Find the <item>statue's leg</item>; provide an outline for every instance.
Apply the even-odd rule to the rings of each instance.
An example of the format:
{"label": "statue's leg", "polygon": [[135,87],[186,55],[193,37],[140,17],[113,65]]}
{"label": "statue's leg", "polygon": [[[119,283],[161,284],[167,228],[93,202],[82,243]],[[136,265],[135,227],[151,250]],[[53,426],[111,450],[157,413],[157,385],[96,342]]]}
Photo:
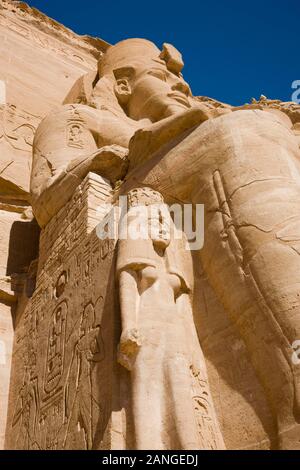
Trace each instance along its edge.
{"label": "statue's leg", "polygon": [[167,387],[169,398],[165,404],[166,409],[165,414],[168,418],[169,423],[166,423],[169,429],[169,433],[173,449],[191,450],[200,448],[200,442],[199,431],[197,427],[196,415],[192,393],[192,379],[187,358],[177,356],[165,363]]}
{"label": "statue's leg", "polygon": [[143,351],[141,350],[136,364],[131,372],[132,400],[132,406],[135,442],[135,450],[161,450],[168,449],[168,443],[164,443],[163,428],[163,416],[162,403],[165,397],[164,392],[164,382],[162,373],[162,365],[159,361],[151,367],[152,362],[143,357]]}
{"label": "statue's leg", "polygon": [[284,126],[265,115],[245,115],[241,114],[217,124],[215,130],[223,144],[215,164],[206,180],[207,186],[206,212],[207,216],[204,247],[200,254],[204,268],[214,289],[238,328],[247,345],[254,365],[266,391],[277,421],[280,448],[300,448],[300,392],[300,365],[294,363],[293,343],[300,339],[300,181],[293,138]]}

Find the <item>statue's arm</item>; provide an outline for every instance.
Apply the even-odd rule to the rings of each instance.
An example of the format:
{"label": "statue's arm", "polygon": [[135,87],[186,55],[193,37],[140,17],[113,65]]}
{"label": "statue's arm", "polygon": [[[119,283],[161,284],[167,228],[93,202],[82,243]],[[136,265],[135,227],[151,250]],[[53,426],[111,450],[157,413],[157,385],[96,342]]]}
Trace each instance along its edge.
{"label": "statue's arm", "polygon": [[98,149],[94,136],[95,132],[91,123],[84,125],[80,124],[80,138],[78,142],[69,142],[69,117],[70,107],[56,114],[52,114],[44,119],[37,130],[33,146],[33,163],[31,175],[31,193],[33,210],[41,227],[45,226],[48,222],[69,200],[77,187],[89,172],[94,172],[113,180],[118,179],[124,173],[127,161],[126,157],[127,149],[116,145],[106,146]]}
{"label": "statue's arm", "polygon": [[121,270],[119,277],[119,295],[121,316],[122,330],[119,348],[118,361],[119,363],[129,370],[131,370],[135,357],[141,345],[141,341],[138,329],[138,308],[140,297],[138,289],[138,272],[132,269]]}
{"label": "statue's arm", "polygon": [[138,273],[132,269],[122,270],[119,277],[119,294],[121,315],[122,327],[122,331],[133,329],[137,327],[138,306],[139,296],[137,281]]}
{"label": "statue's arm", "polygon": [[[120,160],[120,166],[125,164],[127,149],[116,146],[108,146],[97,150],[91,154],[87,154],[81,155],[71,161],[66,168],[59,171],[54,175],[48,176],[40,187],[32,191],[32,203],[34,212],[41,227],[45,226],[48,222],[70,199],[78,186],[89,172],[94,172],[109,177],[110,170],[109,163],[114,160]],[[120,172],[120,178],[122,175],[122,168],[119,168]],[[114,180],[118,179],[115,173]],[[114,167],[117,166],[113,162]]]}
{"label": "statue's arm", "polygon": [[212,119],[232,111],[220,108],[212,109],[204,104],[196,102],[195,106],[180,113],[175,114],[159,121],[137,130],[131,139],[129,145],[129,158],[131,167],[136,166],[152,157],[155,152],[164,145],[169,143],[185,132],[201,124],[209,119]]}

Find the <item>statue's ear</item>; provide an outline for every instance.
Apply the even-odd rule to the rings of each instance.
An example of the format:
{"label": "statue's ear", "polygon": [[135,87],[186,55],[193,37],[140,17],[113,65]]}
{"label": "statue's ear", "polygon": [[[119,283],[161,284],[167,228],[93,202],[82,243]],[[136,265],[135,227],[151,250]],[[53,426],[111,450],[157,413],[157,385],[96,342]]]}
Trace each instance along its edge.
{"label": "statue's ear", "polygon": [[118,100],[121,105],[126,105],[130,97],[132,92],[131,88],[130,81],[134,74],[134,70],[133,67],[124,67],[113,70],[116,81],[116,83],[114,87],[114,91],[116,96]]}

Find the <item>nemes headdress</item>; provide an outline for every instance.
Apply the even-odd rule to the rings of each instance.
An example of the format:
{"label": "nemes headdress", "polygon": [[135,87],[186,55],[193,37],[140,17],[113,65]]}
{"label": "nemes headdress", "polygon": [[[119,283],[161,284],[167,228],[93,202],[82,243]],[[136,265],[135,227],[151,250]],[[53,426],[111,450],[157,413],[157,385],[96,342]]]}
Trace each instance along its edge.
{"label": "nemes headdress", "polygon": [[129,67],[140,67],[144,65],[149,65],[149,61],[165,64],[170,71],[178,75],[181,71],[183,67],[183,63],[181,54],[175,47],[170,44],[165,43],[161,52],[154,43],[145,39],[132,38],[120,42],[113,46],[109,47],[104,55],[99,62],[99,73],[100,77],[106,75],[113,74],[114,70]]}

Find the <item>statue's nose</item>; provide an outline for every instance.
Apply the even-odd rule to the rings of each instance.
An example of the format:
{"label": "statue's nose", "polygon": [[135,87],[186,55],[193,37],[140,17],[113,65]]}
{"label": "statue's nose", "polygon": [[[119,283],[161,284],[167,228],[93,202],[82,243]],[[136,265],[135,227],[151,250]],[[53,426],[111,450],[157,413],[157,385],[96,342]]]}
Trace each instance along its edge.
{"label": "statue's nose", "polygon": [[182,81],[178,80],[175,84],[172,85],[172,90],[174,91],[178,91],[188,96],[190,92],[190,89],[188,84]]}

